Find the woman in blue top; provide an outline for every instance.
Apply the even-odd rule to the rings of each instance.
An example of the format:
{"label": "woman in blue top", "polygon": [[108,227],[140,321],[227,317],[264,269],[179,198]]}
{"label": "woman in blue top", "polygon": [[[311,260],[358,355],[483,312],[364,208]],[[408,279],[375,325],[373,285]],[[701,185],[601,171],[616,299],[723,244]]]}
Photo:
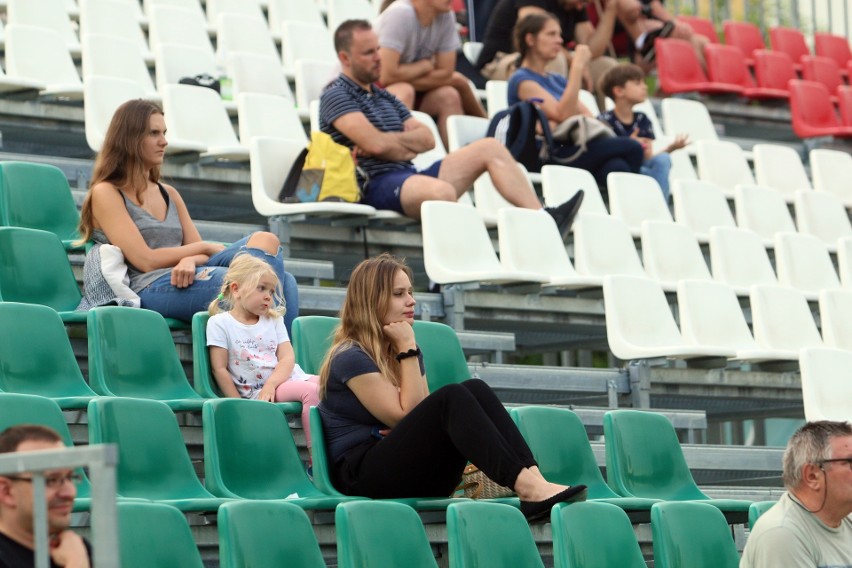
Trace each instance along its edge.
{"label": "woman in blue top", "polygon": [[[545,72],[546,66],[558,56],[563,45],[559,20],[551,13],[536,13],[526,17],[515,25],[514,39],[520,60],[518,69],[508,80],[508,101],[510,105],[520,101],[536,99],[541,101],[539,105],[549,120],[552,129],[565,120],[576,115],[594,116],[580,101],[579,96],[584,71],[592,56],[587,45],[576,45],[567,81],[563,76]],[[606,188],[606,177],[611,172],[625,172],[638,173],[643,160],[643,149],[639,142],[631,138],[599,138],[588,143],[587,151],[569,165],[591,171],[601,188]],[[565,153],[571,155],[573,149]]]}

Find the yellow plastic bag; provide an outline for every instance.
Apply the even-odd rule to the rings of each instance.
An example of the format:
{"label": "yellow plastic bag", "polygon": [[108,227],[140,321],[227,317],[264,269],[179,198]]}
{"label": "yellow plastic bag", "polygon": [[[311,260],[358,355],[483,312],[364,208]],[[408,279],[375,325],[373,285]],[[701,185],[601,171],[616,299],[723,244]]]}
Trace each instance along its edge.
{"label": "yellow plastic bag", "polygon": [[361,199],[355,173],[355,163],[349,149],[333,141],[330,135],[314,130],[311,134],[311,141],[306,149],[297,159],[286,179],[279,195],[279,201],[287,203],[324,201],[357,202]]}

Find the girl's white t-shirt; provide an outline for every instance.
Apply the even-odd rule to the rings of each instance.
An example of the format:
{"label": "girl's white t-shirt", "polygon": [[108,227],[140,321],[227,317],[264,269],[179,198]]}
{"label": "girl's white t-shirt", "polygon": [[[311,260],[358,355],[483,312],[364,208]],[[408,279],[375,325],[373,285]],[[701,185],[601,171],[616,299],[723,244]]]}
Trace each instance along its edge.
{"label": "girl's white t-shirt", "polygon": [[[227,311],[213,316],[208,320],[206,332],[207,336],[207,345],[225,348],[228,352],[228,371],[241,397],[255,400],[268,378],[278,363],[276,353],[279,344],[290,341],[282,318],[261,317],[257,323],[252,325],[243,324],[237,320]],[[288,380],[303,381],[310,377],[296,363]]]}

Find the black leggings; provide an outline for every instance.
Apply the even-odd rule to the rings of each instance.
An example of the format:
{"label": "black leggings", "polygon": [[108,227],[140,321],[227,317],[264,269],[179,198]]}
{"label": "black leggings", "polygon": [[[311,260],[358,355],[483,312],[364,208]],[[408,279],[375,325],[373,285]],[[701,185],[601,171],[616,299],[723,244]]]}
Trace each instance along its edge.
{"label": "black leggings", "polygon": [[399,422],[384,439],[365,443],[349,450],[334,469],[336,487],[345,494],[378,498],[430,497],[448,497],[459,483],[463,469],[468,461],[476,465],[493,480],[512,489],[522,469],[536,465],[532,453],[508,413],[487,384],[477,378],[460,383],[444,386],[427,397]]}
{"label": "black leggings", "polygon": [[[570,166],[590,171],[600,187],[607,188],[607,175],[612,172],[620,172],[639,173],[644,157],[644,151],[640,143],[631,137],[617,137],[599,138],[589,142],[587,146],[588,150],[577,159],[569,164]],[[573,146],[564,153],[569,156],[578,146]]]}

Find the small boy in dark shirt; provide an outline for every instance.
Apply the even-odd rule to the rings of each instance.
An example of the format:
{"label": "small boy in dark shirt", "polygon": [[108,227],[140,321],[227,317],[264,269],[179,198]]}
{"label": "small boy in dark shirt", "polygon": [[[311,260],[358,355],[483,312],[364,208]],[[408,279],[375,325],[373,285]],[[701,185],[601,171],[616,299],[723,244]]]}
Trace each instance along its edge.
{"label": "small boy in dark shirt", "polygon": [[671,169],[670,153],[687,145],[689,140],[686,135],[679,135],[661,152],[653,154],[653,142],[655,135],[651,121],[645,114],[633,111],[633,106],[647,100],[647,87],[642,69],[635,64],[620,64],[607,71],[601,79],[599,90],[615,102],[615,108],[600,114],[599,119],[610,125],[618,136],[633,137],[641,143],[645,152],[644,161],[639,172],[657,180],[667,201],[670,193],[668,176]]}

